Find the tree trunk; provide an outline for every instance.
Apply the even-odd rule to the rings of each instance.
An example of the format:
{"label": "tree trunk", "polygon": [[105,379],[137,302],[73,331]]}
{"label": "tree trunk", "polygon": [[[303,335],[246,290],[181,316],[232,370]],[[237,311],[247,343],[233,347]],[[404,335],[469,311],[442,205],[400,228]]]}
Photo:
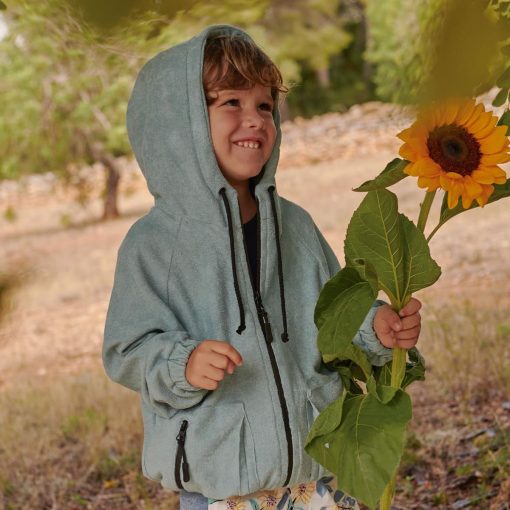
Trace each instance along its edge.
{"label": "tree trunk", "polygon": [[329,68],[322,68],[317,70],[316,71],[316,76],[319,83],[323,88],[329,88],[330,84],[330,72]]}
{"label": "tree trunk", "polygon": [[118,192],[120,177],[120,171],[119,166],[112,155],[107,152],[101,142],[93,141],[91,135],[86,131],[80,131],[86,142],[87,149],[93,161],[98,161],[102,163],[106,171],[104,194],[104,204],[102,220],[109,220],[119,217],[119,213],[117,204],[118,200]]}
{"label": "tree trunk", "polygon": [[120,173],[119,166],[111,154],[103,154],[101,160],[106,170],[106,178],[104,198],[103,220],[110,220],[119,217],[119,213],[117,204],[118,200],[118,192],[120,177]]}

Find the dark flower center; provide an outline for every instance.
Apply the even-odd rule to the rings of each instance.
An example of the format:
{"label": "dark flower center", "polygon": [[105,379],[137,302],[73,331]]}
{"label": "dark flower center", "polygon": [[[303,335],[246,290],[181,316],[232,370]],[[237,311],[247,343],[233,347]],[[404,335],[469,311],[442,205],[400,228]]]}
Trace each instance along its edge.
{"label": "dark flower center", "polygon": [[454,124],[440,126],[434,129],[429,135],[427,142],[430,157],[446,172],[455,172],[464,176],[469,175],[478,168],[481,160],[480,144],[477,139],[464,128]]}

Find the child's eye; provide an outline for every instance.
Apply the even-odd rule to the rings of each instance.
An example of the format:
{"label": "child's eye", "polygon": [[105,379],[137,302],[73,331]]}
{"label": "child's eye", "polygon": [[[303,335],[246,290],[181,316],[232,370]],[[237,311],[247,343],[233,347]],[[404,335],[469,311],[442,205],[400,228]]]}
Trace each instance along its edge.
{"label": "child's eye", "polygon": [[237,106],[239,104],[239,100],[235,99],[229,99],[223,104],[228,105],[233,105]]}
{"label": "child's eye", "polygon": [[271,104],[267,103],[263,103],[259,106],[264,110],[273,112],[272,111],[273,108]]}

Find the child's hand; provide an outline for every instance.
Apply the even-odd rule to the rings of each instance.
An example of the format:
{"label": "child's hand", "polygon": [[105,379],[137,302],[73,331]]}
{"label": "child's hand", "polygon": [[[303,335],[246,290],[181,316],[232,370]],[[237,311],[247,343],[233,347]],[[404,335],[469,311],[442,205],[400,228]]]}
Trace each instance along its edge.
{"label": "child's hand", "polygon": [[188,382],[193,386],[200,388],[211,390],[215,390],[225,375],[225,369],[230,374],[232,374],[236,365],[242,365],[242,358],[238,351],[230,344],[224,341],[206,339],[201,342],[192,352],[188,360],[185,371],[185,376]]}
{"label": "child's hand", "polygon": [[415,346],[418,340],[421,328],[421,318],[419,311],[422,305],[420,301],[412,297],[407,305],[397,314],[388,304],[382,305],[377,311],[374,320],[374,329],[379,340],[385,347],[390,348],[401,347],[399,348],[409,349]]}

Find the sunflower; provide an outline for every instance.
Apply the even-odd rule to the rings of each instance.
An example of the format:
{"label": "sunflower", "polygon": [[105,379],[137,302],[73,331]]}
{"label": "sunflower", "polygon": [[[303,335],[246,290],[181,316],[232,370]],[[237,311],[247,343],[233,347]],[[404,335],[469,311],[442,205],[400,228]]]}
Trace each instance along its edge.
{"label": "sunflower", "polygon": [[441,188],[448,193],[448,208],[455,208],[461,196],[463,209],[469,208],[475,199],[482,208],[486,204],[494,189],[493,184],[505,184],[507,175],[498,165],[510,161],[508,150],[507,126],[497,126],[498,118],[490,112],[486,112],[483,104],[476,104],[475,99],[456,99],[434,104],[420,111],[415,122],[408,128],[396,135],[405,142],[398,153],[409,162],[403,171],[409,175],[418,177],[418,186],[431,192]]}

